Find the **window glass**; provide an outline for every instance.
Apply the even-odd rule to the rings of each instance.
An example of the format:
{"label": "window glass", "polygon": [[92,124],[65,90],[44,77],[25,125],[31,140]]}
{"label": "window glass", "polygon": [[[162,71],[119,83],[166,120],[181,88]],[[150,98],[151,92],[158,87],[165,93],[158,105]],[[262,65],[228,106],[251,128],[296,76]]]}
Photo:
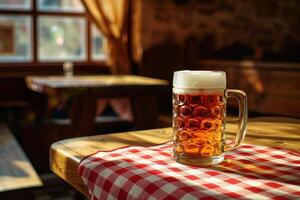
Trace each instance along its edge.
{"label": "window glass", "polygon": [[28,61],[32,59],[31,48],[32,39],[31,36],[31,18],[28,16],[19,15],[19,16],[4,15],[0,15],[0,62],[17,62]]}
{"label": "window glass", "polygon": [[32,0],[0,0],[0,9],[18,10],[29,10],[31,8]]}
{"label": "window glass", "polygon": [[42,16],[38,18],[38,58],[40,61],[63,60],[72,60],[77,61],[86,60],[85,39],[86,41],[86,26],[84,18],[78,17],[60,17]]}
{"label": "window glass", "polygon": [[93,24],[92,27],[92,35],[91,39],[92,45],[91,44],[92,50],[92,59],[95,60],[102,60],[107,58],[107,41],[103,36],[97,27]]}
{"label": "window glass", "polygon": [[80,0],[37,0],[37,6],[39,10],[45,11],[49,11],[62,12],[60,11],[67,12],[84,12],[84,8]]}

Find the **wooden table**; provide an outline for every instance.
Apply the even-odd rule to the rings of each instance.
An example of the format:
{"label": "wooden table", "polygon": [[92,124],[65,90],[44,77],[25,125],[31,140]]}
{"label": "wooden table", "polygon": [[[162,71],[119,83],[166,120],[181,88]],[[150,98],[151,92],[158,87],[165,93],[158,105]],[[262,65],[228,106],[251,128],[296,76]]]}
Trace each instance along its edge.
{"label": "wooden table", "polygon": [[[102,135],[69,139],[57,142],[52,145],[50,151],[50,163],[52,171],[55,173],[79,191],[88,197],[88,190],[80,178],[77,173],[77,168],[80,161],[87,156],[99,150],[110,150],[124,146],[133,145],[149,146],[159,144],[171,140],[172,130],[171,128],[161,128],[163,129],[146,130],[106,135]],[[247,133],[245,143],[256,144],[270,146],[279,146],[300,151],[300,120],[285,118],[264,117],[266,118],[254,118],[249,120]],[[233,123],[227,123],[226,132],[229,136],[233,136],[237,126]]]}
{"label": "wooden table", "polygon": [[156,124],[157,116],[157,105],[156,98],[168,84],[168,82],[164,80],[150,78],[141,76],[129,75],[101,75],[97,76],[74,76],[70,77],[58,76],[32,76],[26,77],[26,83],[31,90],[51,96],[58,96],[65,94],[72,96],[72,106],[70,115],[72,126],[79,132],[74,136],[82,136],[95,133],[95,129],[96,101],[98,98],[115,97],[127,97],[132,100],[134,121],[136,129],[147,129]]}
{"label": "wooden table", "polygon": [[21,147],[12,133],[6,125],[0,124],[0,193],[10,191],[27,188],[31,188],[38,187],[42,186],[42,182],[28,159]]}

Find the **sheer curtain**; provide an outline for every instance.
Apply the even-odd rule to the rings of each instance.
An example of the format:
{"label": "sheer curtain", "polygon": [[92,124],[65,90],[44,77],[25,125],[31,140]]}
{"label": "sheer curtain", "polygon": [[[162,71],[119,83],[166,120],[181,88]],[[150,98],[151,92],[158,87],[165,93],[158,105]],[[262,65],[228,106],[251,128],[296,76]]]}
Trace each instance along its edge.
{"label": "sheer curtain", "polygon": [[95,24],[98,28],[108,40],[108,59],[109,65],[113,74],[130,74],[130,61],[128,53],[128,20],[129,0],[82,0],[87,12],[92,19]]}
{"label": "sheer curtain", "polygon": [[[108,40],[108,64],[113,74],[130,74],[131,69],[128,48],[129,43],[128,38],[128,20],[129,0],[82,0],[82,2],[85,7],[88,14],[91,18],[97,27]],[[98,114],[103,112],[109,100],[109,102],[115,112],[123,119],[128,121],[132,121],[132,112],[131,105],[129,99],[125,98],[117,98],[106,100],[103,99],[98,101]]]}

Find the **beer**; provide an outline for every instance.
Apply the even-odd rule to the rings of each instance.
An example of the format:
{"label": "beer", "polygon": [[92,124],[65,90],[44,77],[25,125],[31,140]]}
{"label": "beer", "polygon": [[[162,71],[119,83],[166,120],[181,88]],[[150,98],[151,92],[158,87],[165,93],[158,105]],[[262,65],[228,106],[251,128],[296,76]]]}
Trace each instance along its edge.
{"label": "beer", "polygon": [[189,157],[208,157],[221,155],[223,146],[222,141],[222,137],[224,117],[225,104],[223,101],[223,94],[207,94],[199,93],[195,94],[173,93],[173,112],[174,140],[175,144],[174,151],[175,155],[179,155],[182,157],[188,156]]}
{"label": "beer", "polygon": [[[238,90],[226,89],[226,76],[225,72],[217,71],[191,71],[186,70],[174,72],[173,85],[173,150],[176,161],[184,164],[193,165],[207,165],[221,163],[224,159],[224,152],[229,151],[240,145],[244,138],[246,132],[247,112],[247,103],[246,94],[242,91]],[[233,97],[238,99],[240,110],[240,115],[238,133],[234,143],[231,147],[225,146],[224,134],[224,130],[226,114],[226,97]]]}

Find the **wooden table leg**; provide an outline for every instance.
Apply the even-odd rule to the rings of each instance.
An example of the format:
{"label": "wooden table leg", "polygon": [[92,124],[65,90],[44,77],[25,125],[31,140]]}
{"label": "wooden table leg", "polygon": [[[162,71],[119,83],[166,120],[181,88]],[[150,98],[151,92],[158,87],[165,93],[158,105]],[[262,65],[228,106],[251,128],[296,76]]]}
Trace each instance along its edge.
{"label": "wooden table leg", "polygon": [[77,95],[73,97],[72,102],[71,116],[70,116],[72,123],[73,129],[74,127],[76,132],[76,136],[84,136],[91,135],[95,134],[95,124],[96,104],[96,99],[94,96],[87,93],[82,93],[84,94]]}
{"label": "wooden table leg", "polygon": [[156,128],[158,123],[157,118],[158,120],[158,105],[157,100],[158,99],[153,96],[149,95],[139,95],[141,96],[136,96],[132,98],[133,106],[133,114],[135,126],[135,129],[138,130],[149,129]]}

